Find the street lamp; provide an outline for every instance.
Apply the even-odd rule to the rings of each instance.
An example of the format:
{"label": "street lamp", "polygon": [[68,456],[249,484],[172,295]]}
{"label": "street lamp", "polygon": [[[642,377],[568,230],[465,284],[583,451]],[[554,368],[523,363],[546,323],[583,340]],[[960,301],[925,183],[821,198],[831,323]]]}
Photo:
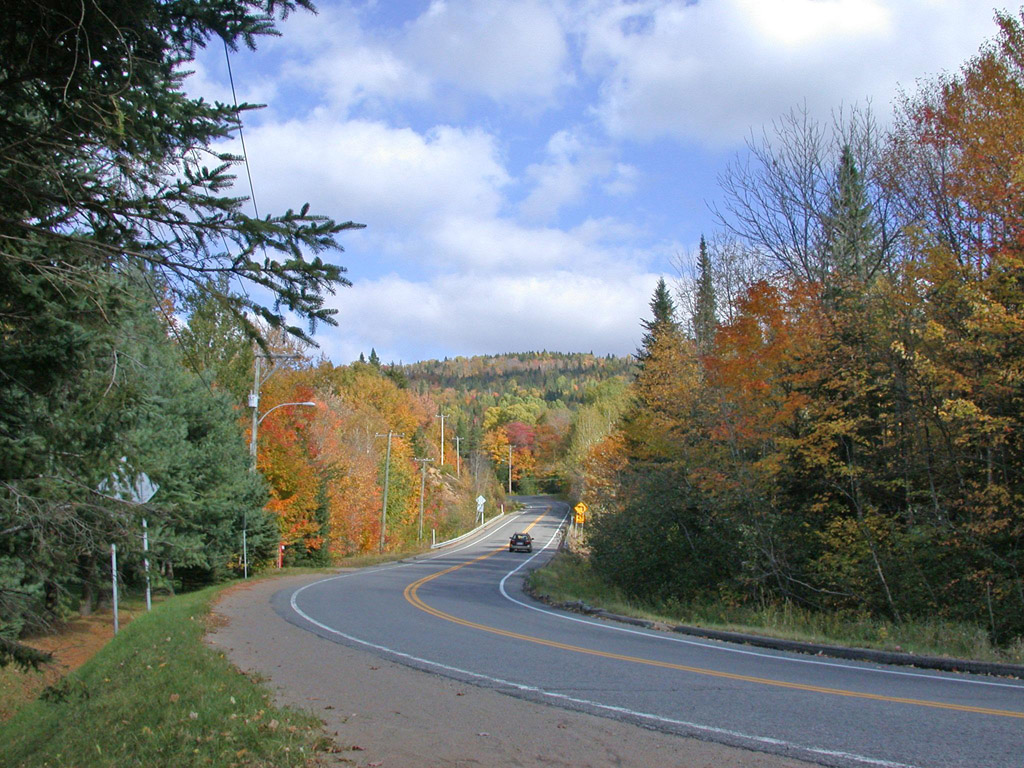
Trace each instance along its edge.
{"label": "street lamp", "polygon": [[317,403],[308,401],[283,403],[273,407],[257,418],[258,400],[254,404],[251,397],[251,407],[253,407],[253,424],[250,442],[251,471],[255,471],[256,466],[257,448],[257,430],[260,423],[271,413],[279,408],[287,406],[301,406],[316,407]]}
{"label": "street lamp", "polygon": [[[257,456],[257,432],[259,424],[271,413],[279,408],[287,406],[299,406],[316,407],[317,403],[309,401],[283,403],[275,406],[265,412],[262,416],[258,416],[258,395],[251,392],[249,400],[250,405],[253,409],[252,428],[250,442],[250,453],[251,459],[250,472],[256,472]],[[248,578],[247,541],[247,510],[245,510],[243,520],[243,568],[244,578]]]}

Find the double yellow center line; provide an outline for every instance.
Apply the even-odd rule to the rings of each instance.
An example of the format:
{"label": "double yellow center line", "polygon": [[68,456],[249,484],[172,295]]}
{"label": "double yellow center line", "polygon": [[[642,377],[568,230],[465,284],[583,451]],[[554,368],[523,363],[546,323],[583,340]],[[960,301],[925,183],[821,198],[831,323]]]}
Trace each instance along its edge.
{"label": "double yellow center line", "polygon": [[[503,551],[504,547],[424,577],[408,585],[403,593],[406,600],[415,607],[440,619],[473,629],[569,652],[712,677],[821,694],[902,704],[994,716],[1024,719],[1024,712],[1020,712],[926,700],[891,696],[831,688],[738,674],[627,655],[608,652],[554,641],[494,627],[463,619],[430,606],[419,597],[418,591],[421,586],[442,576],[491,557]],[[540,515],[525,529],[528,533],[545,515]]]}

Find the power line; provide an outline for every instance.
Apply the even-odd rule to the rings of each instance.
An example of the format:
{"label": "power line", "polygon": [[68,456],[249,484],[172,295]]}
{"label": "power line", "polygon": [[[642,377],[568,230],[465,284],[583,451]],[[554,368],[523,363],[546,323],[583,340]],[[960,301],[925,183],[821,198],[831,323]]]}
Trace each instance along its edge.
{"label": "power line", "polygon": [[239,111],[228,46],[226,40],[224,42],[224,49],[235,112],[236,121],[238,125],[239,136],[241,143],[243,158],[250,189],[250,194],[253,205],[256,218],[259,218],[258,208],[244,138],[243,126]]}

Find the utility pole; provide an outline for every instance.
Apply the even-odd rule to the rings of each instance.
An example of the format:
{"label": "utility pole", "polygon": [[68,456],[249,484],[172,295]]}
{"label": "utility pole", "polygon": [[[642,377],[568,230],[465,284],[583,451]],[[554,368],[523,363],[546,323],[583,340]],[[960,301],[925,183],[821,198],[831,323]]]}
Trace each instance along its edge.
{"label": "utility pole", "polygon": [[[250,440],[250,471],[255,473],[257,461],[257,433],[259,424],[262,420],[258,414],[261,387],[277,369],[277,361],[284,360],[297,359],[301,355],[291,354],[263,354],[254,342],[254,383],[248,399],[249,406],[252,410],[252,426]],[[265,357],[270,363],[270,370],[261,379],[261,361]]]}
{"label": "utility pole", "polygon": [[[295,359],[301,356],[293,354],[270,354],[262,355],[259,346],[254,341],[254,383],[248,399],[248,404],[252,411],[252,422],[250,440],[250,472],[255,474],[257,466],[257,437],[259,424],[271,411],[280,406],[276,406],[265,413],[263,417],[259,416],[259,405],[261,386],[276,371],[276,360]],[[248,579],[247,536],[247,510],[243,511],[243,528],[242,537],[244,578]],[[264,356],[271,363],[270,369],[265,376],[261,378],[261,360]],[[313,406],[315,403],[292,403],[292,405],[302,405]]]}
{"label": "utility pole", "polygon": [[442,412],[435,416],[435,418],[440,418],[441,422],[440,441],[440,462],[439,466],[444,466],[444,422],[446,415]]}
{"label": "utility pole", "polygon": [[512,493],[512,445],[510,441],[508,448],[508,465],[509,469],[508,484],[508,494],[511,495]]}
{"label": "utility pole", "polygon": [[249,396],[249,405],[252,410],[252,420],[250,446],[250,472],[256,472],[257,456],[257,442],[258,414],[260,390],[262,382],[260,377],[261,369],[261,357],[259,353],[258,347],[256,347],[254,357],[254,384]]}
{"label": "utility pole", "polygon": [[419,514],[418,535],[418,541],[422,539],[424,502],[425,490],[425,478],[426,464],[435,460],[428,458],[416,458],[413,460],[421,464],[421,488]]}
{"label": "utility pole", "polygon": [[459,436],[455,436],[456,447],[457,453],[457,477],[461,477],[461,458],[460,443],[463,438]]}
{"label": "utility pole", "polygon": [[391,445],[392,437],[397,435],[404,438],[404,433],[395,433],[389,429],[387,434],[377,433],[375,437],[387,437],[387,444],[385,474],[383,496],[382,513],[379,546],[379,551],[383,553],[385,542],[387,502],[388,496]]}

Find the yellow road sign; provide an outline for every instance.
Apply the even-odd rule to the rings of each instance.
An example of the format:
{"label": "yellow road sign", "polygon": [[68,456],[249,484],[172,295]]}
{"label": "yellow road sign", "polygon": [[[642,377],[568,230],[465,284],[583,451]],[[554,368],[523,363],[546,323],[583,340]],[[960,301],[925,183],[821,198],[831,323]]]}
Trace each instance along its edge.
{"label": "yellow road sign", "polygon": [[583,524],[585,521],[586,513],[588,508],[583,502],[579,502],[574,508],[575,514],[575,524]]}

